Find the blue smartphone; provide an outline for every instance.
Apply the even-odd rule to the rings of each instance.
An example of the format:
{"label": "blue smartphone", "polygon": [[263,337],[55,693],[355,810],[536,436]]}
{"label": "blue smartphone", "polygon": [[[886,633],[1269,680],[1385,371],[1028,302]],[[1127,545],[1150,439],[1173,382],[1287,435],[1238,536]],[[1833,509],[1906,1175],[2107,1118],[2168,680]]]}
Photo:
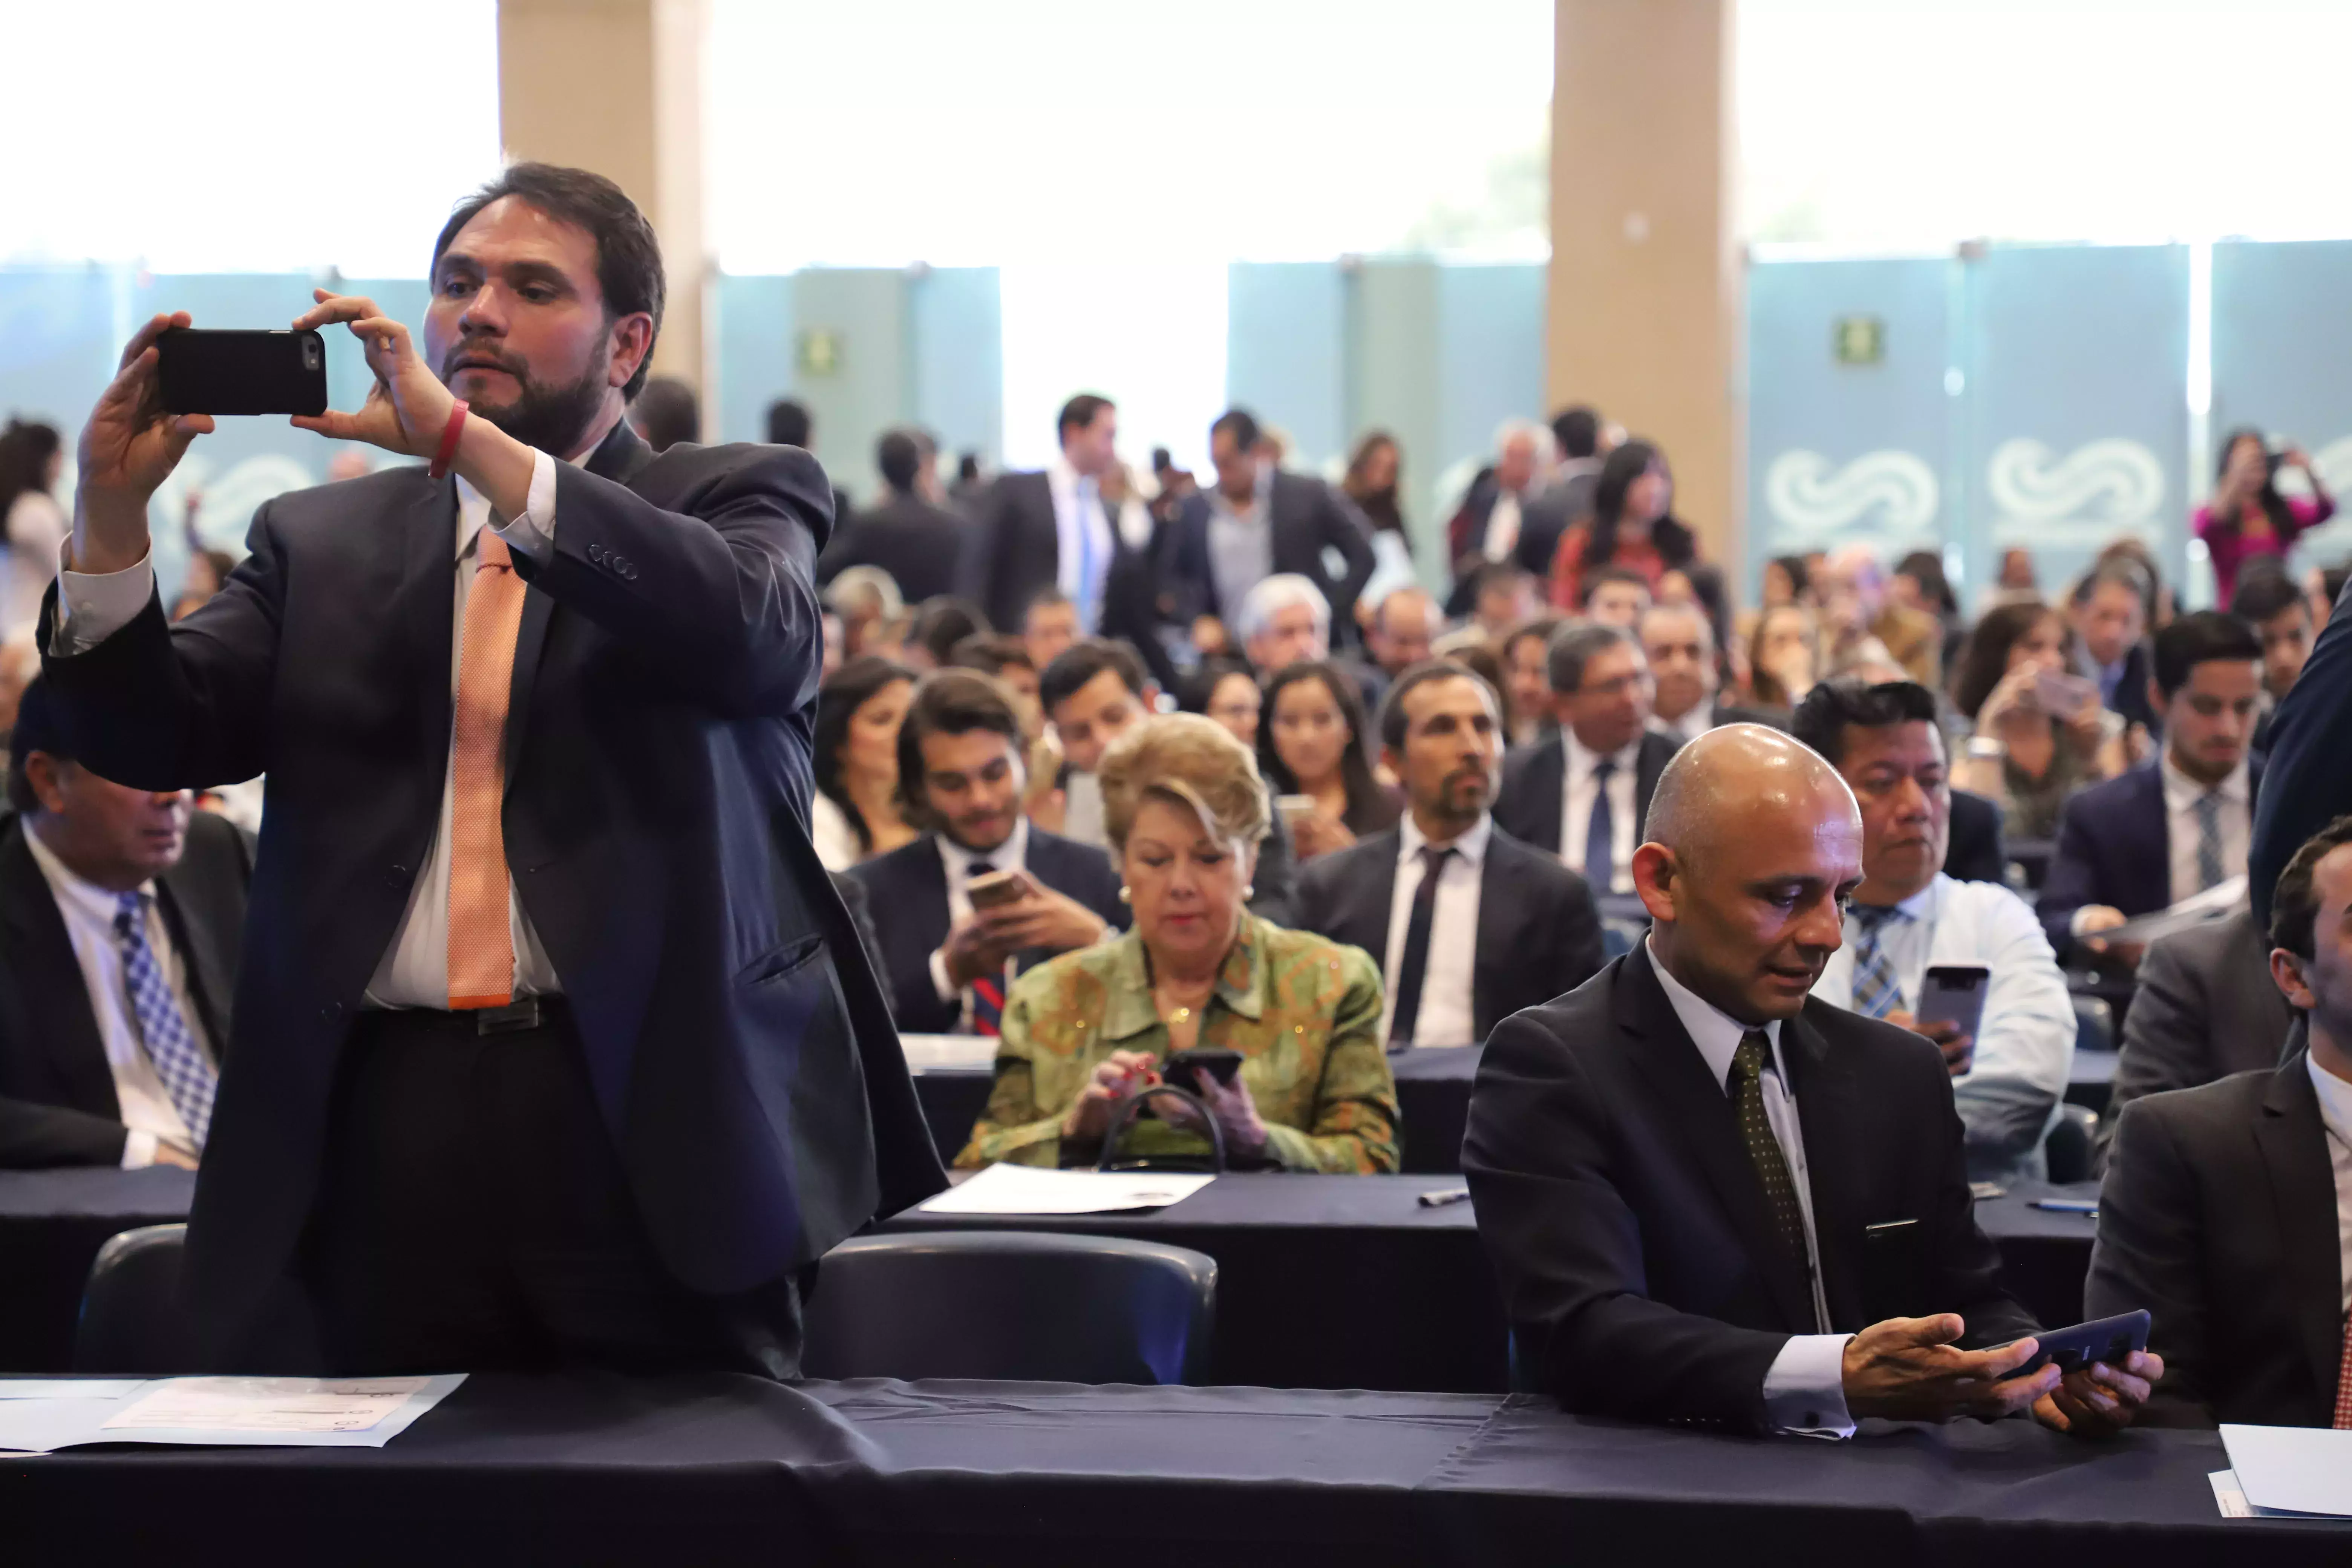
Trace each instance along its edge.
{"label": "blue smartphone", "polygon": [[2010,1376],[2025,1375],[2053,1361],[2070,1374],[2097,1362],[2118,1368],[2133,1352],[2145,1350],[2153,1318],[2146,1309],[2037,1334],[2038,1353]]}

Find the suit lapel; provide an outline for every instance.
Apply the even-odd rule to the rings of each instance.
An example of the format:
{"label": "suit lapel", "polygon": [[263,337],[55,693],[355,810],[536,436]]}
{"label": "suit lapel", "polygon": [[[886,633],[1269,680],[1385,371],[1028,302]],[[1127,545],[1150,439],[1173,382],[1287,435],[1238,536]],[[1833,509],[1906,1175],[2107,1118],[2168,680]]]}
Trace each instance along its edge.
{"label": "suit lapel", "polygon": [[218,945],[217,934],[207,923],[187,918],[193,899],[185,882],[191,872],[186,858],[158,880],[159,903],[167,929],[185,963],[190,990],[216,1061],[225,1056],[230,1029],[231,969]]}
{"label": "suit lapel", "polygon": [[1538,848],[1556,856],[1561,854],[1560,830],[1564,802],[1566,760],[1564,743],[1556,731],[1537,741],[1538,752],[1529,761],[1524,795],[1529,809],[1516,835]]}
{"label": "suit lapel", "polygon": [[1472,997],[1473,1028],[1482,1040],[1498,1020],[1496,997],[1507,983],[1500,970],[1509,961],[1508,954],[1528,952],[1523,933],[1516,928],[1523,914],[1510,890],[1517,870],[1509,858],[1508,847],[1491,827],[1481,872]]}
{"label": "suit lapel", "polygon": [[91,1002],[52,891],[23,837],[28,829],[20,817],[0,833],[0,944],[18,979],[26,1025],[35,1038],[28,1044],[47,1053],[60,1079],[68,1087],[77,1108],[119,1119],[120,1107]]}
{"label": "suit lapel", "polygon": [[[455,606],[457,491],[454,479],[428,482],[425,494],[408,512],[403,528],[401,569],[396,595],[395,625],[401,629],[411,689],[419,697],[416,715],[419,765],[429,769],[425,797],[437,802],[443,794],[450,747],[457,635]],[[425,824],[428,839],[436,825]]]}
{"label": "suit lapel", "polygon": [[1825,1300],[1833,1325],[1862,1326],[1862,1294],[1851,1246],[1859,1234],[1860,1219],[1853,1205],[1864,1188],[1857,1153],[1862,1144],[1857,1131],[1864,1110],[1852,1076],[1802,1012],[1781,1026],[1782,1058],[1788,1066],[1798,1108]]}
{"label": "suit lapel", "polygon": [[2272,1188],[2292,1313],[2301,1329],[2315,1381],[2324,1395],[2332,1398],[2341,1370],[2343,1336],[2339,1226],[2326,1134],[2305,1058],[2299,1055],[2275,1071],[2253,1130]]}
{"label": "suit lapel", "polygon": [[1619,1026],[1632,1037],[1638,1064],[1670,1110],[1665,1121],[1683,1140],[1718,1200],[1732,1229],[1792,1332],[1814,1332],[1814,1312],[1803,1268],[1771,1243],[1773,1229],[1762,1184],[1748,1157],[1734,1105],[1682,1026],[1654,972],[1645,943],[1638,945],[1624,961],[1612,996]]}

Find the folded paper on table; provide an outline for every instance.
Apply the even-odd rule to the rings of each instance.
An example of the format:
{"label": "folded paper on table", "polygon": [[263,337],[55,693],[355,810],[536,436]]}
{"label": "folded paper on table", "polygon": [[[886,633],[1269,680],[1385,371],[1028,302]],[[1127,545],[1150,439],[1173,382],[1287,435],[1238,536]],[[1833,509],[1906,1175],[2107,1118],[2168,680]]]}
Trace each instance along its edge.
{"label": "folded paper on table", "polygon": [[1206,1174],[1146,1172],[1104,1173],[1053,1170],[999,1163],[919,1205],[920,1212],[943,1215],[1076,1215],[1164,1206],[1182,1201],[1215,1179]]}
{"label": "folded paper on table", "polygon": [[2242,874],[2161,910],[2132,919],[2121,925],[2095,934],[2110,942],[2145,943],[2182,930],[2226,918],[2250,907],[2249,880]]}
{"label": "folded paper on table", "polygon": [[134,1382],[118,1397],[22,1399],[0,1403],[0,1450],[43,1452],[79,1445],[112,1442],[265,1447],[383,1447],[462,1384],[465,1373],[379,1379],[183,1377]]}
{"label": "folded paper on table", "polygon": [[909,1069],[919,1074],[926,1070],[987,1069],[993,1067],[998,1042],[992,1037],[977,1035],[900,1035],[902,1049]]}
{"label": "folded paper on table", "polygon": [[2352,1517],[2352,1430],[2222,1424],[2219,1429],[2239,1487],[2249,1505],[2259,1512],[2280,1512],[2326,1517]]}

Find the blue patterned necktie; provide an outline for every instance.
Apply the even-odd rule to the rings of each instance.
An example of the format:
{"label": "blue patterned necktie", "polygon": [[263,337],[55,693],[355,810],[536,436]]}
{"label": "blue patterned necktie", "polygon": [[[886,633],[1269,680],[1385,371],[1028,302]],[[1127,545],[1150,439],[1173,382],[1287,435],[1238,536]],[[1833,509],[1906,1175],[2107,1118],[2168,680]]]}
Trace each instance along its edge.
{"label": "blue patterned necktie", "polygon": [[2198,825],[2197,862],[2198,891],[2210,889],[2224,879],[2219,817],[2222,798],[2219,789],[2207,790],[2195,800],[2194,808]]}
{"label": "blue patterned necktie", "polygon": [[1613,889],[1614,861],[1613,851],[1613,817],[1608,785],[1615,766],[1614,760],[1604,756],[1596,763],[1592,773],[1595,794],[1589,816],[1584,861],[1584,875],[1593,892],[1605,895]]}
{"label": "blue patterned necktie", "polygon": [[197,1152],[205,1144],[217,1084],[217,1073],[201,1047],[174,997],[147,939],[146,911],[147,895],[134,891],[119,894],[114,928],[121,943],[126,991],[143,1045],[172,1102],[184,1122]]}
{"label": "blue patterned necktie", "polygon": [[1853,1011],[1871,1018],[1884,1018],[1902,1005],[1902,996],[1892,959],[1881,941],[1885,928],[1891,921],[1910,919],[1899,906],[1872,906],[1857,904],[1851,909],[1860,931],[1856,940],[1853,990]]}

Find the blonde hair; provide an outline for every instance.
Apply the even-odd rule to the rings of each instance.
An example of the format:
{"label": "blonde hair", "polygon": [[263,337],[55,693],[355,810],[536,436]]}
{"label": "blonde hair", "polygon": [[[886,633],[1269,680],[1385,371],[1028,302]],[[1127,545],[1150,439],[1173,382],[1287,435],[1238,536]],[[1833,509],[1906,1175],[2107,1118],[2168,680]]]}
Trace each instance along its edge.
{"label": "blonde hair", "polygon": [[1193,813],[1214,837],[1255,846],[1271,826],[1267,798],[1253,753],[1221,725],[1202,715],[1178,713],[1150,718],[1120,736],[1105,752],[1098,768],[1107,834],[1114,847],[1122,849],[1139,812],[1147,799],[1159,798]]}

